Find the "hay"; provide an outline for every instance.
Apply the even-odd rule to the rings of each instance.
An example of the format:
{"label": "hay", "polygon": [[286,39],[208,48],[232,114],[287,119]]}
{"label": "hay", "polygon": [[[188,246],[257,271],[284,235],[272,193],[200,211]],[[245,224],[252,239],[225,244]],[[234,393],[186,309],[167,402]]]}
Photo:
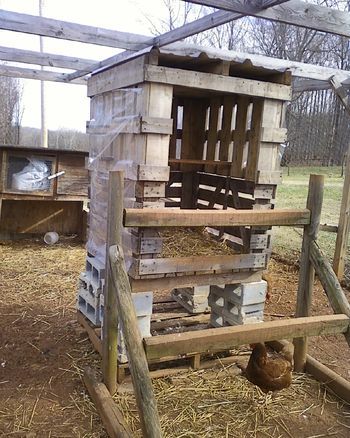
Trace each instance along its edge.
{"label": "hay", "polygon": [[[323,409],[325,404],[335,402],[322,392],[318,383],[306,375],[295,375],[291,387],[278,393],[266,395],[241,376],[235,376],[235,367],[230,366],[214,370],[200,370],[165,378],[153,380],[163,432],[165,438],[196,437],[206,438],[213,437],[219,438],[224,437],[278,437],[282,436],[295,437],[295,431],[290,424]],[[132,394],[124,392],[115,396],[115,400],[136,437],[141,437],[140,428],[135,400]],[[343,436],[336,429],[324,436]],[[339,406],[339,414],[344,422],[342,406]]]}
{"label": "hay", "polygon": [[163,240],[163,245],[162,252],[159,257],[165,258],[176,257],[205,256],[216,255],[231,255],[237,253],[226,241],[218,241],[204,228],[165,228],[159,231],[159,235]]}

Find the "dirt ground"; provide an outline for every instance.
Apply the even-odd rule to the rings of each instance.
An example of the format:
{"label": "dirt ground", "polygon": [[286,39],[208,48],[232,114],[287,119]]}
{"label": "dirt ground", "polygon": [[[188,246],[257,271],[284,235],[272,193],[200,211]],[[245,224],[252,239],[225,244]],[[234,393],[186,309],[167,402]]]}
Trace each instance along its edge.
{"label": "dirt ground", "polygon": [[[81,380],[81,371],[85,364],[98,366],[99,358],[93,351],[88,340],[75,321],[75,297],[78,274],[84,269],[85,249],[69,240],[51,247],[44,246],[41,242],[0,243],[0,436],[45,437],[106,437],[96,412],[87,395]],[[225,437],[256,436],[320,437],[327,436],[350,437],[350,410],[308,377],[296,376],[290,391],[269,401],[241,378],[229,376],[220,381],[224,373],[230,374],[230,370],[214,372],[208,371],[154,381],[160,406],[165,406],[161,414],[168,427],[166,431],[166,437]],[[270,262],[272,293],[266,308],[267,317],[272,319],[293,315],[297,284],[297,268],[275,259]],[[312,355],[346,378],[350,380],[350,350],[342,337],[332,336],[311,340],[310,347]],[[206,407],[208,400],[211,405],[203,414],[203,424],[209,426],[193,435],[188,418],[194,418],[194,403],[200,402]],[[316,283],[313,310],[313,314],[332,313],[320,286]],[[138,427],[133,402],[127,392],[118,400],[130,416],[137,437]],[[238,424],[234,409],[237,404],[247,407],[253,422],[246,428]],[[180,432],[174,421],[176,413],[184,415],[183,406],[187,406],[193,410],[188,412],[181,423],[187,432]],[[183,393],[183,398],[175,397],[173,406],[164,397],[166,391],[175,394]],[[274,408],[280,413],[273,428],[268,421]],[[245,388],[241,396],[233,398],[235,387],[238,383]],[[213,416],[216,411],[223,420],[219,425],[214,424]],[[205,385],[207,380],[213,386],[208,394]],[[294,405],[298,399],[303,401],[303,407]],[[263,429],[256,429],[257,420]]]}

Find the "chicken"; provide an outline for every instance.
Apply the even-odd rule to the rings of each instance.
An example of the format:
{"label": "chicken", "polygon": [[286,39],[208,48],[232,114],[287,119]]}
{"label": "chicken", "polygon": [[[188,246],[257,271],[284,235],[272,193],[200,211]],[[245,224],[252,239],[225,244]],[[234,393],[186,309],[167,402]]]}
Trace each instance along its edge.
{"label": "chicken", "polygon": [[292,359],[293,353],[290,347],[284,347],[279,355],[277,352],[275,357],[268,357],[265,345],[261,342],[256,344],[252,344],[253,350],[246,368],[243,373],[248,380],[259,387],[263,392],[276,391],[290,386],[292,379]]}

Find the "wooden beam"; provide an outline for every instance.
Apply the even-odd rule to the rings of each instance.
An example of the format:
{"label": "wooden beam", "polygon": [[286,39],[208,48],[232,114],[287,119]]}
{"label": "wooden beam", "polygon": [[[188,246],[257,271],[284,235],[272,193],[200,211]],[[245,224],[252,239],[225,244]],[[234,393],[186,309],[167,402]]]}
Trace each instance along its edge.
{"label": "wooden beam", "polygon": [[145,82],[153,82],[162,83],[185,87],[228,93],[238,94],[282,100],[290,100],[291,96],[291,88],[287,85],[264,82],[256,80],[239,78],[185,70],[151,65],[145,65]]}
{"label": "wooden beam", "polygon": [[249,2],[245,2],[241,0],[185,0],[193,3],[203,5],[253,16],[270,20],[307,28],[343,36],[350,37],[350,15],[347,11],[343,11],[298,0],[293,0],[289,1],[285,4],[279,5],[260,11],[255,11]]}
{"label": "wooden beam", "polygon": [[95,405],[96,409],[100,416],[103,424],[110,438],[131,438],[133,435],[129,427],[126,423],[123,416],[105,385],[100,381],[96,375],[89,367],[84,370],[83,378],[85,385],[88,390],[89,394]]}
{"label": "wooden beam", "polygon": [[[323,197],[324,175],[310,175],[308,196],[307,201],[307,208],[311,211],[310,224],[304,227],[302,247],[299,265],[300,266],[296,310],[296,317],[304,317],[309,315],[311,310],[314,276],[314,270],[310,260],[310,248],[311,242],[317,238],[319,228]],[[303,371],[305,366],[307,350],[307,338],[294,338],[294,348],[295,346],[294,355],[295,370],[299,372]]]}
{"label": "wooden beam", "polygon": [[340,79],[335,75],[330,78],[330,83],[333,89],[333,90],[340,100],[346,112],[350,115],[350,99],[346,89],[345,88],[342,84]]}
{"label": "wooden beam", "polygon": [[0,29],[26,33],[67,40],[83,42],[83,43],[94,44],[122,49],[139,50],[148,46],[152,38],[146,36],[106,29],[48,18],[41,17],[4,10],[0,10]]}
{"label": "wooden beam", "polygon": [[97,335],[94,329],[90,324],[88,320],[85,317],[80,311],[77,311],[77,320],[80,325],[85,329],[93,346],[98,353],[102,356],[102,345],[101,340]]}
{"label": "wooden beam", "polygon": [[333,392],[340,398],[350,404],[350,382],[311,356],[307,354],[306,361],[305,371],[310,374],[314,377],[319,381],[323,383]]}
{"label": "wooden beam", "polygon": [[[45,81],[60,82],[67,82],[67,74],[63,73],[58,73],[47,71],[32,69],[23,68],[10,66],[4,64],[0,64],[0,76],[4,76],[25,79],[32,79]],[[86,79],[76,79],[70,83],[82,85],[87,85]]]}
{"label": "wooden beam", "polygon": [[104,291],[104,297],[105,301],[104,314],[102,354],[102,369],[104,382],[112,395],[116,392],[117,384],[117,365],[118,351],[117,347],[118,339],[118,320],[117,295],[111,274],[111,267],[109,261],[109,249],[111,245],[121,244],[122,240],[122,220],[124,192],[124,171],[110,171],[108,179],[107,227],[105,264],[106,270],[106,281]]}
{"label": "wooden beam", "polygon": [[[228,22],[241,18],[246,14],[228,12],[226,11],[217,11],[212,13],[176,28],[154,38],[149,40],[148,45],[150,49],[152,46],[161,47],[175,42],[224,24]],[[102,68],[106,68],[124,61],[131,59],[135,56],[141,55],[144,48],[143,43],[133,49],[141,51],[135,55],[129,50],[106,59],[96,64],[82,70],[79,70],[69,75],[69,80],[75,79]],[[289,0],[269,0],[264,2],[262,7],[257,6],[253,10],[258,11],[264,9],[272,5],[282,3]]]}
{"label": "wooden beam", "polygon": [[120,321],[126,346],[130,372],[132,377],[133,384],[136,401],[138,408],[143,436],[147,437],[158,438],[162,436],[156,400],[154,395],[146,357],[143,347],[141,335],[138,327],[137,318],[125,264],[122,248],[118,245],[110,246],[109,256],[114,287],[115,288]]}
{"label": "wooden beam", "polygon": [[[310,245],[310,258],[314,267],[314,268],[327,295],[333,311],[338,314],[340,313],[345,314],[350,318],[350,305],[346,296],[329,262],[320,249],[316,242],[314,240]],[[350,347],[350,332],[345,333],[345,337]]]}
{"label": "wooden beam", "polygon": [[142,279],[140,280],[130,279],[132,290],[134,292],[144,292],[152,290],[168,290],[183,287],[190,287],[204,285],[231,284],[255,282],[261,280],[261,272],[243,271],[239,271],[241,272],[217,274],[207,274],[185,275],[155,279]]}
{"label": "wooden beam", "polygon": [[97,62],[95,60],[85,59],[49,53],[42,53],[34,51],[18,49],[0,46],[0,60],[5,61],[25,63],[33,64],[43,66],[56,67],[60,68],[75,69],[73,70],[85,68],[91,64]]}
{"label": "wooden beam", "polygon": [[307,209],[285,209],[263,210],[220,210],[210,211],[190,210],[171,208],[164,208],[155,210],[151,208],[137,209],[132,209],[128,208],[124,210],[124,226],[129,227],[171,227],[175,226],[186,227],[221,226],[271,226],[275,225],[290,226],[297,224],[306,225],[310,223],[310,211]]}
{"label": "wooden beam", "polygon": [[349,327],[349,318],[345,315],[327,315],[320,316],[297,318],[287,320],[263,322],[258,324],[250,324],[171,334],[144,338],[144,345],[148,361],[165,357],[178,355],[220,351],[233,349],[241,345],[259,342],[264,342],[284,338],[290,338],[304,336],[315,336],[340,333],[346,332]]}

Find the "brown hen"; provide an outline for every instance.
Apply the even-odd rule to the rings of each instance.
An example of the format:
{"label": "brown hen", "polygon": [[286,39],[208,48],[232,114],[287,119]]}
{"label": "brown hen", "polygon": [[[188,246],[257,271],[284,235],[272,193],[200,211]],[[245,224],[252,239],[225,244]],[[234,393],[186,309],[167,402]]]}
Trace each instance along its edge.
{"label": "brown hen", "polygon": [[292,353],[287,349],[282,350],[281,354],[280,354],[275,357],[268,357],[265,345],[261,342],[256,344],[252,344],[253,350],[246,368],[244,374],[249,381],[259,387],[263,392],[276,391],[290,386],[292,379]]}

